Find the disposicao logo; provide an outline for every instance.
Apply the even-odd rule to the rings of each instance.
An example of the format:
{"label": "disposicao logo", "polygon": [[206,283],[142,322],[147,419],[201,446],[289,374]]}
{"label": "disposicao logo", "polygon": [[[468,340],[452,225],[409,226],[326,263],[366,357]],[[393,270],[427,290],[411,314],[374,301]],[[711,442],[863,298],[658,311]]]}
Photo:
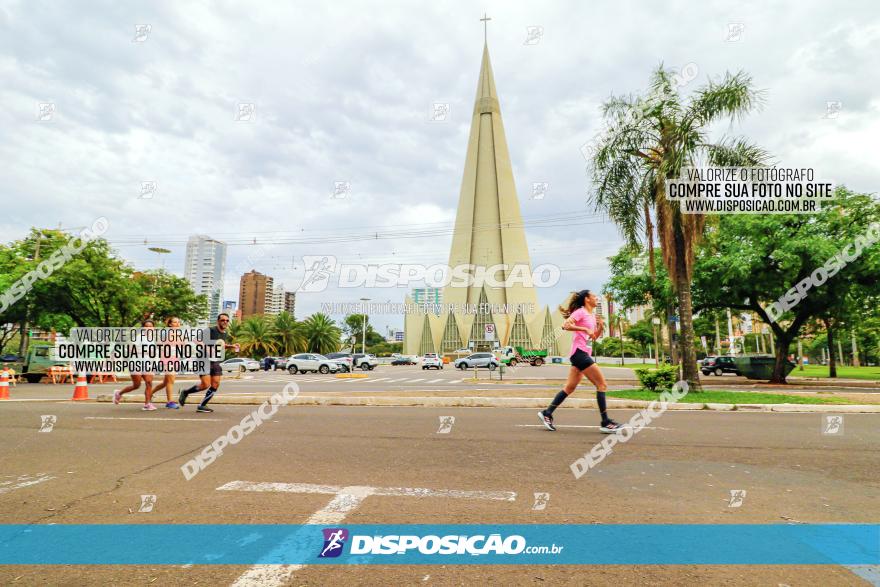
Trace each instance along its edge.
{"label": "disposicao logo", "polygon": [[342,528],[326,528],[322,530],[324,537],[324,541],[322,550],[317,558],[334,558],[342,555],[344,544],[349,536],[349,530]]}

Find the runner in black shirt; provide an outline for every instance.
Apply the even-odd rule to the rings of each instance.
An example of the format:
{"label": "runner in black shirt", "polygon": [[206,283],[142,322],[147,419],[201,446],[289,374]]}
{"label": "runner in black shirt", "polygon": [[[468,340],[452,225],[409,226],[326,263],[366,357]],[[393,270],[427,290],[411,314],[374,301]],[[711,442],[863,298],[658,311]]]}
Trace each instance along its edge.
{"label": "runner in black shirt", "polygon": [[[200,374],[200,383],[189,388],[181,390],[178,397],[178,402],[181,407],[185,405],[187,396],[192,393],[207,390],[203,400],[197,408],[197,412],[214,412],[206,406],[211,400],[218,389],[222,378],[222,369],[219,362],[211,361],[209,374]],[[239,344],[230,345],[226,342],[228,338],[227,328],[230,321],[229,314],[222,313],[218,316],[216,326],[210,328],[210,341],[222,341],[225,349],[232,349],[238,352]]]}

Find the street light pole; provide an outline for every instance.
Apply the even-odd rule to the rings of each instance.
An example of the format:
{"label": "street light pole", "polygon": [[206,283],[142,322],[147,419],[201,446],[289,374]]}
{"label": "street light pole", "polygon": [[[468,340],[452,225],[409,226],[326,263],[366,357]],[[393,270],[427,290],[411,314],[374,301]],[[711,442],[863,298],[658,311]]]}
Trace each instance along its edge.
{"label": "street light pole", "polygon": [[[368,312],[364,311],[362,325],[362,354],[366,354],[365,346],[365,342],[367,322],[367,313]],[[370,301],[370,298],[360,298],[360,301],[365,302]]]}

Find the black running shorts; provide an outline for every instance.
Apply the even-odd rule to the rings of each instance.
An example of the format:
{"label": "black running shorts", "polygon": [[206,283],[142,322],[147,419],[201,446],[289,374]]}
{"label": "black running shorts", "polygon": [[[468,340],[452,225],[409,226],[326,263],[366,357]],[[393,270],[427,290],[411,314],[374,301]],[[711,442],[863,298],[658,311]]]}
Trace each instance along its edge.
{"label": "black running shorts", "polygon": [[570,359],[571,364],[581,371],[596,363],[591,356],[581,349],[577,349]]}
{"label": "black running shorts", "polygon": [[211,376],[222,376],[223,372],[220,362],[210,361],[210,370],[209,372]]}

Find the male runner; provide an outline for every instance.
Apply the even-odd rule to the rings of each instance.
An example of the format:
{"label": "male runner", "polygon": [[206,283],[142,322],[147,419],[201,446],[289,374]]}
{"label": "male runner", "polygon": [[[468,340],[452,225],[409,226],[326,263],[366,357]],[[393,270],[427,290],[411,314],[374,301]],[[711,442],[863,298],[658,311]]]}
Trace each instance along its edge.
{"label": "male runner", "polygon": [[[219,362],[211,360],[209,374],[200,374],[200,383],[180,392],[178,398],[178,404],[183,407],[189,394],[200,391],[206,391],[204,398],[197,408],[196,412],[210,413],[214,410],[206,406],[218,390],[222,377],[222,369]],[[210,340],[224,345],[225,349],[239,350],[239,344],[227,344],[228,334],[226,330],[230,321],[229,314],[222,313],[217,316],[217,325],[210,328]]]}

